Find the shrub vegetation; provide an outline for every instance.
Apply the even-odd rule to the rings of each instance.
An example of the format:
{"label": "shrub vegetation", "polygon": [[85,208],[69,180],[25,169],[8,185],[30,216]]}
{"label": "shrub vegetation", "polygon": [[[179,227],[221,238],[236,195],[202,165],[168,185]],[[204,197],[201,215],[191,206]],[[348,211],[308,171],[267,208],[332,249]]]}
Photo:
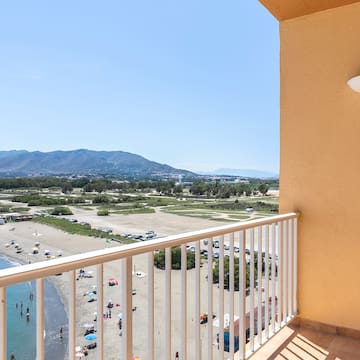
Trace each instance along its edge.
{"label": "shrub vegetation", "polygon": [[97,215],[100,216],[108,216],[109,214],[109,210],[107,209],[100,209],[97,211]]}
{"label": "shrub vegetation", "polygon": [[60,207],[56,207],[52,210],[50,212],[51,215],[73,215],[72,211],[68,207],[58,206]]}

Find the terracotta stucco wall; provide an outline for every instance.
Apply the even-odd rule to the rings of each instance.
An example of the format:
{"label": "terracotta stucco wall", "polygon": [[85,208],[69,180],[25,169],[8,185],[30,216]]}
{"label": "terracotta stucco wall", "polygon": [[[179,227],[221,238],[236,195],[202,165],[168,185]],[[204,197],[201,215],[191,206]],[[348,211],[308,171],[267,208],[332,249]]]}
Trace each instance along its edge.
{"label": "terracotta stucco wall", "polygon": [[300,316],[307,319],[360,330],[360,93],[354,93],[345,82],[353,76],[360,74],[360,4],[354,4],[314,14],[280,23],[281,47],[281,154],[280,177],[280,208],[282,212],[299,210],[302,214],[299,226],[299,306]]}

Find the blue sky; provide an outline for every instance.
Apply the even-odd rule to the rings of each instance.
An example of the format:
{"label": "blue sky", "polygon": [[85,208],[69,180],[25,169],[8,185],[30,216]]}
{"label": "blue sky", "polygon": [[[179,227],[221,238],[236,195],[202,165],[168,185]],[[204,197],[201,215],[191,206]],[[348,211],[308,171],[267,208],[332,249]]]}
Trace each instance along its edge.
{"label": "blue sky", "polygon": [[136,153],[155,161],[192,170],[212,170],[220,167],[260,169],[278,172],[279,160],[279,55],[278,22],[255,0],[205,1],[201,0],[101,1],[14,1],[3,2],[0,12],[0,115],[1,134],[0,150],[18,149],[47,151],[85,148],[97,150],[121,150]]}

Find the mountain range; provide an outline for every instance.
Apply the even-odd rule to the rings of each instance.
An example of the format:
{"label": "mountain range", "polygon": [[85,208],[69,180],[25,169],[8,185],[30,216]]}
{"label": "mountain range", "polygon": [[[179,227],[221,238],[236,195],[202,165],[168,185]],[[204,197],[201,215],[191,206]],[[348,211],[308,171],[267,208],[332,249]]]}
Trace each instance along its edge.
{"label": "mountain range", "polygon": [[24,150],[0,151],[0,176],[17,176],[40,175],[62,175],[66,174],[87,175],[95,175],[102,174],[132,176],[162,176],[171,175],[194,176],[195,174],[189,171],[175,168],[165,164],[161,164],[132,153],[120,151],[95,151],[84,149],[78,149],[80,150],[43,152],[37,151],[31,152]]}

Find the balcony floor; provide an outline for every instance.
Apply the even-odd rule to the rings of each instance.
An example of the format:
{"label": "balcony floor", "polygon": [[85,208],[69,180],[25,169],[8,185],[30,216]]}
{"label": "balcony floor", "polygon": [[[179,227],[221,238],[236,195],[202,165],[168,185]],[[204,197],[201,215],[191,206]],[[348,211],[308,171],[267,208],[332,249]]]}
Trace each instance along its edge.
{"label": "balcony floor", "polygon": [[262,360],[266,359],[271,360],[350,360],[360,359],[360,340],[348,337],[340,336],[305,328],[300,328],[293,325],[289,325],[284,328],[275,335],[270,341],[251,357],[251,360]]}

